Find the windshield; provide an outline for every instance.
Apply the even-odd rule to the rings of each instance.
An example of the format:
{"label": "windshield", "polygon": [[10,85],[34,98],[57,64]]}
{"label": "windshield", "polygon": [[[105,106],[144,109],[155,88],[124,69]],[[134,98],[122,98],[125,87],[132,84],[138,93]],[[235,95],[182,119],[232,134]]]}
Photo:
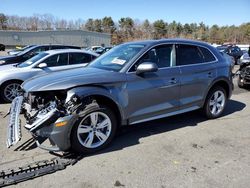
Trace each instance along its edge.
{"label": "windshield", "polygon": [[22,63],[17,65],[17,67],[22,68],[23,67],[27,67],[33,64],[44,57],[48,55],[48,53],[39,53],[39,54],[33,57]]}
{"label": "windshield", "polygon": [[109,70],[117,72],[121,70],[125,65],[127,63],[144,48],[144,45],[140,44],[122,44],[110,50],[106,53],[101,56],[88,65],[88,67],[92,67],[102,69]]}
{"label": "windshield", "polygon": [[22,51],[23,51],[34,46],[35,45],[30,45],[26,46],[19,50]]}
{"label": "windshield", "polygon": [[23,55],[32,50],[36,48],[36,46],[32,46],[23,50],[19,53],[16,55],[20,56]]}

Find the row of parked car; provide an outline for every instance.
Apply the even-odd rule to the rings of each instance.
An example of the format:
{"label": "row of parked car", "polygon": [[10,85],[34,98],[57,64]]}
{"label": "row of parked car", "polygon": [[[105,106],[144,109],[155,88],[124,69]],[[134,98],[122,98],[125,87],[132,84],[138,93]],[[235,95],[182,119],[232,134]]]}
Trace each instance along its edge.
{"label": "row of parked car", "polygon": [[244,53],[249,53],[246,51],[241,50],[238,46],[234,45],[220,45],[222,46],[218,46],[217,48],[219,51],[227,54],[233,58],[235,64],[239,64],[238,63],[240,59]]}
{"label": "row of parked car", "polygon": [[59,45],[32,45],[26,47],[22,49],[10,51],[7,53],[12,54],[5,57],[0,57],[0,88],[1,86],[0,94],[1,98],[6,102],[11,102],[19,93],[21,89],[21,84],[28,79],[32,77],[57,71],[75,68],[79,68],[85,66],[94,59],[100,55],[91,51],[81,50],[80,47],[73,46]]}

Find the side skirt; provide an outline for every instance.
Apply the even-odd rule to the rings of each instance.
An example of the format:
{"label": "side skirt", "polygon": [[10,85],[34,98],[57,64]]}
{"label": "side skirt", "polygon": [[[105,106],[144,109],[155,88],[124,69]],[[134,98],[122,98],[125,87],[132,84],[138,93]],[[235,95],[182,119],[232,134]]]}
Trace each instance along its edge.
{"label": "side skirt", "polygon": [[129,125],[131,125],[144,122],[153,120],[167,117],[179,114],[185,113],[187,112],[196,110],[200,108],[199,106],[195,106],[191,107],[184,109],[168,113],[159,115],[144,119],[135,121],[133,122],[129,122]]}

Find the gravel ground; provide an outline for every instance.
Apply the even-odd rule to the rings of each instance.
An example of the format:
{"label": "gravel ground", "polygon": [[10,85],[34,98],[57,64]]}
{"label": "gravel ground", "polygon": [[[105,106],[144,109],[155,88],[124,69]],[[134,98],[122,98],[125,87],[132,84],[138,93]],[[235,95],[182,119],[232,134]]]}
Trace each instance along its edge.
{"label": "gravel ground", "polygon": [[[129,187],[133,188],[138,187],[158,188],[171,187],[195,187],[199,188],[206,187],[249,187],[250,181],[250,151],[249,147],[250,143],[250,96],[249,91],[240,89],[236,86],[234,93],[226,108],[224,115],[220,118],[215,120],[207,120],[200,115],[199,112],[193,112],[136,125],[122,130],[116,138],[110,147],[103,151],[94,155],[84,157],[73,166],[69,166],[64,170],[15,185],[15,187],[21,187],[30,188],[36,185],[40,187],[85,187],[89,188],[100,187]],[[0,104],[0,170],[21,166],[34,161],[53,158],[54,156],[38,148],[30,139],[30,136],[24,129],[22,141],[16,146],[9,149],[5,148],[7,118],[2,118],[9,108],[9,104]]]}

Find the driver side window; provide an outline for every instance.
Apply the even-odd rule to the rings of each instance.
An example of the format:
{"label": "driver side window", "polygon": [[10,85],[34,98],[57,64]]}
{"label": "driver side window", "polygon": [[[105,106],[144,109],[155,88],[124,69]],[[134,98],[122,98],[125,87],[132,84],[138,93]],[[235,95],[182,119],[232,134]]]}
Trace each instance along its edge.
{"label": "driver side window", "polygon": [[138,66],[142,63],[147,62],[151,62],[157,64],[158,68],[163,68],[172,66],[171,65],[171,60],[173,45],[161,45],[156,47],[155,47],[151,49],[145,54],[133,65],[129,71],[130,72],[135,72]]}
{"label": "driver side window", "polygon": [[68,53],[64,54],[57,54],[50,57],[43,61],[43,63],[46,63],[48,67],[52,67],[59,66],[68,65]]}

